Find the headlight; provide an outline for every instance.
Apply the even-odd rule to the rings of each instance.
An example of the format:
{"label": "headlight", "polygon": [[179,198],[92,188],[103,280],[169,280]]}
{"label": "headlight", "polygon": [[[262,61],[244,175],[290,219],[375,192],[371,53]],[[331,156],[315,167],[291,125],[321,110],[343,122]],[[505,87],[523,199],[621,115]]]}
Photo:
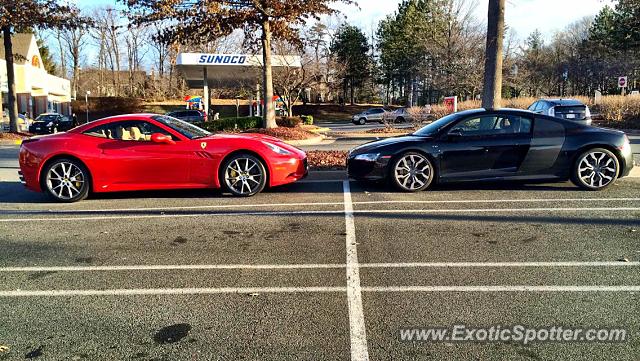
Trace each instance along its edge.
{"label": "headlight", "polygon": [[285,149],[273,144],[267,142],[263,142],[263,144],[264,144],[268,147],[274,152],[283,155],[292,155],[293,153]]}
{"label": "headlight", "polygon": [[49,122],[47,125],[47,127],[52,127],[54,125],[53,122]]}
{"label": "headlight", "polygon": [[362,154],[356,155],[354,159],[357,160],[363,161],[374,162],[380,157],[380,154],[378,153],[364,153],[366,154]]}

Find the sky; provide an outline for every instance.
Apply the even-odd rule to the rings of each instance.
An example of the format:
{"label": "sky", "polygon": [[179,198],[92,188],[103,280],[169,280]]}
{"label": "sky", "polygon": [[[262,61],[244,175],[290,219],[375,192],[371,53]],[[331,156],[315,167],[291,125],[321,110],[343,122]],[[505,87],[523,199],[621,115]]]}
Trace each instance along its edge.
{"label": "sky", "polygon": [[[505,21],[510,29],[514,30],[517,37],[523,39],[537,29],[542,33],[545,38],[550,39],[554,33],[561,30],[573,22],[587,16],[592,16],[596,14],[606,5],[612,5],[614,0],[506,0]],[[379,21],[396,10],[401,0],[357,0],[358,6],[336,5],[346,18],[349,23],[357,25],[368,34],[377,27]],[[89,8],[100,5],[117,4],[117,0],[70,0],[82,8]],[[477,3],[474,13],[479,20],[486,21],[486,16],[488,4],[488,0],[466,0]]]}

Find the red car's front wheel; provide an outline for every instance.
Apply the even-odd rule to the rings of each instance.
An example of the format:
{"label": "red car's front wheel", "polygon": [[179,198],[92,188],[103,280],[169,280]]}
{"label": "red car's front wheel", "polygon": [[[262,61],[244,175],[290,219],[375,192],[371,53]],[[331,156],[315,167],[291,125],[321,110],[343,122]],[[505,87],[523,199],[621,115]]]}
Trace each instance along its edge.
{"label": "red car's front wheel", "polygon": [[244,153],[239,153],[228,158],[224,163],[221,169],[220,179],[220,183],[225,190],[236,196],[243,196],[245,197],[252,196],[260,192],[265,188],[267,180],[267,171],[262,161],[253,155]]}
{"label": "red car's front wheel", "polygon": [[55,200],[63,202],[76,202],[85,199],[89,193],[90,181],[90,177],[89,172],[85,166],[77,160],[64,158],[57,159],[47,165],[43,170],[42,186],[46,193]]}

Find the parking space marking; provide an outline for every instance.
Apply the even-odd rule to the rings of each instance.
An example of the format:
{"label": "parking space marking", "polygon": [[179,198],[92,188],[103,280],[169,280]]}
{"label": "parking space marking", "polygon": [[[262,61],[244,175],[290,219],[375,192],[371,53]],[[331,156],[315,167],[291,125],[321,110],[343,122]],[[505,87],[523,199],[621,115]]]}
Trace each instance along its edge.
{"label": "parking space marking", "polygon": [[[102,221],[114,219],[119,220],[125,219],[136,220],[170,218],[220,217],[231,216],[255,216],[324,215],[333,215],[342,214],[344,211],[324,210],[309,211],[306,210],[302,211],[276,211],[254,212],[198,213],[197,212],[186,214],[166,214],[136,215],[76,217],[52,217],[30,218],[0,218],[0,223],[31,222],[41,222],[54,221],[58,222],[71,221]],[[628,211],[640,211],[640,207],[582,207],[578,208],[568,207],[549,207],[545,208],[471,208],[449,209],[382,209],[360,210],[352,210],[350,214],[420,214],[455,213],[498,213],[502,212],[506,213],[543,212],[581,212]]]}
{"label": "parking space marking", "polygon": [[557,198],[555,199],[492,199],[470,200],[389,200],[352,202],[355,205],[380,204],[454,204],[459,203],[464,204],[471,203],[475,204],[492,203],[535,203],[558,202],[595,202],[636,201],[640,201],[640,198]]}
{"label": "parking space marking", "polygon": [[515,285],[513,286],[402,286],[396,287],[392,286],[370,287],[362,287],[362,292],[640,292],[640,286],[577,286],[541,286]]}
{"label": "parking space marking", "polygon": [[[214,294],[257,294],[290,293],[349,293],[349,287],[223,287],[221,288],[162,288],[140,289],[106,289],[102,290],[92,289],[42,290],[22,290],[0,291],[0,298],[33,297],[74,297],[97,296],[130,296],[161,295],[191,295]],[[517,292],[590,293],[599,293],[640,292],[640,286],[613,286],[599,285],[549,286],[527,285],[499,286],[394,286],[360,287],[359,292],[378,293],[417,293],[462,292],[468,293],[497,292]],[[368,360],[368,351],[366,347],[366,337],[364,345],[355,345],[352,337],[351,342],[352,360]]]}
{"label": "parking space marking", "polygon": [[74,290],[26,290],[0,291],[0,297],[66,297],[89,296],[132,296],[155,295],[185,295],[208,294],[233,294],[288,293],[325,293],[346,292],[346,287],[245,287],[224,287],[222,288],[167,288],[145,289],[116,289],[94,290],[84,290],[80,289]]}
{"label": "parking space marking", "polygon": [[247,208],[274,207],[285,207],[289,206],[293,207],[302,206],[306,207],[311,206],[333,206],[342,205],[342,202],[317,202],[313,203],[277,203],[239,204],[217,205],[187,206],[150,207],[144,208],[117,208],[111,209],[107,208],[97,209],[86,209],[40,210],[0,210],[0,214],[22,214],[37,213],[37,212],[49,214],[85,213],[97,213],[120,212],[145,211],[159,211],[213,209]]}
{"label": "parking space marking", "polygon": [[[346,268],[346,264],[222,264],[198,264],[188,265],[123,265],[101,266],[36,266],[14,267],[0,267],[0,273],[5,272],[97,272],[111,271],[115,272],[126,271],[169,271],[192,270],[284,270],[307,269],[339,269]],[[561,268],[580,267],[640,267],[640,262],[602,261],[583,262],[579,261],[559,262],[548,261],[550,262],[420,262],[398,263],[358,263],[358,268],[518,268],[547,267],[552,268],[557,267]]]}
{"label": "parking space marking", "polygon": [[351,361],[362,361],[369,360],[366,332],[364,317],[357,251],[357,247],[355,230],[354,213],[349,180],[343,182],[345,224],[346,232],[346,262],[347,292],[349,315],[351,350]]}

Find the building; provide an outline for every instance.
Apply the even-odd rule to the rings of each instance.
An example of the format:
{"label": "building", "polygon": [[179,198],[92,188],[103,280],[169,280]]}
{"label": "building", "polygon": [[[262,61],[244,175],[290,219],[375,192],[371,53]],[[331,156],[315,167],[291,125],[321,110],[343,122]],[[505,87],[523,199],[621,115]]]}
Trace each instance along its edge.
{"label": "building", "polygon": [[[14,58],[14,70],[16,81],[16,89],[18,108],[18,113],[26,113],[29,117],[34,118],[43,113],[50,112],[55,112],[67,115],[71,115],[71,86],[70,81],[47,73],[44,67],[35,36],[31,34],[13,34],[12,39]],[[4,47],[0,46],[0,90],[2,94],[2,109],[6,109],[8,102],[7,72],[6,65]]]}

